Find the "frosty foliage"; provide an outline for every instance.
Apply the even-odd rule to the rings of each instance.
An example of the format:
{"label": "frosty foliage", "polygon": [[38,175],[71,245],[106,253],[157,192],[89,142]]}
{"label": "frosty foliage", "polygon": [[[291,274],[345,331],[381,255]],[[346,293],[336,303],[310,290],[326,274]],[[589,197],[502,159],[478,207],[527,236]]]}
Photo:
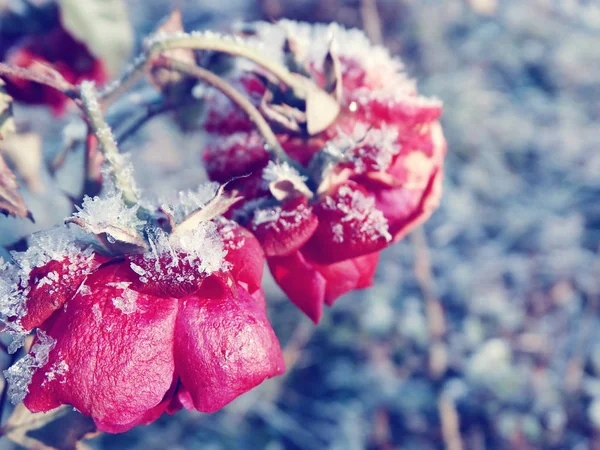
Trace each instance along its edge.
{"label": "frosty foliage", "polygon": [[4,375],[8,385],[8,394],[12,403],[16,404],[23,401],[28,391],[28,387],[35,371],[39,368],[43,367],[48,361],[49,352],[54,348],[56,341],[42,330],[37,330],[37,341],[32,347],[30,353],[22,358],[9,368],[4,371]]}
{"label": "frosty foliage", "polygon": [[168,209],[173,213],[176,222],[180,222],[187,216],[199,208],[207,204],[215,195],[218,189],[219,184],[215,182],[201,184],[196,190],[190,190],[180,191],[175,202],[168,205]]}
{"label": "frosty foliage", "polygon": [[101,197],[97,196],[93,197],[85,197],[81,207],[76,206],[77,212],[73,214],[73,217],[79,218],[89,226],[91,230],[97,230],[100,232],[108,227],[114,227],[130,229],[140,229],[146,222],[141,220],[137,216],[139,205],[130,206],[126,205],[121,194],[114,190],[112,190]]}

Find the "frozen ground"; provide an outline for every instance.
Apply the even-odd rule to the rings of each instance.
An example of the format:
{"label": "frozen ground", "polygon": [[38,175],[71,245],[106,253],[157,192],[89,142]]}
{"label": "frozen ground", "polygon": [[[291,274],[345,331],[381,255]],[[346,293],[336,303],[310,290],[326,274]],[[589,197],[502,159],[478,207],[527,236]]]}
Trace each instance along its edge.
{"label": "frozen ground", "polygon": [[[270,284],[271,321],[286,348],[289,365],[287,376],[267,382],[214,416],[183,412],[122,435],[102,435],[88,443],[95,448],[150,449],[402,449],[600,449],[600,134],[597,130],[600,117],[600,6],[591,1],[513,0],[391,0],[379,2],[379,24],[365,1],[361,11],[358,1],[319,1],[207,2],[189,1],[172,2],[183,7],[188,26],[224,26],[233,19],[286,18],[319,21],[335,20],[360,27],[365,19],[372,36],[382,33],[386,44],[403,58],[423,93],[445,100],[443,123],[449,146],[445,192],[441,208],[420,232],[384,252],[374,288],[342,298],[316,329]],[[140,180],[158,195],[188,187],[202,178],[197,155],[203,138],[197,134],[181,137],[166,120],[152,121],[131,149],[135,161],[147,168]],[[171,1],[130,0],[130,9],[140,35],[153,28],[155,21],[172,6]],[[37,200],[38,216],[48,210],[43,225],[68,215],[68,204],[51,208],[46,201]],[[0,217],[3,244],[14,241],[15,222]],[[45,129],[47,153],[53,153],[60,136],[58,130]],[[17,232],[32,231],[27,224]]]}

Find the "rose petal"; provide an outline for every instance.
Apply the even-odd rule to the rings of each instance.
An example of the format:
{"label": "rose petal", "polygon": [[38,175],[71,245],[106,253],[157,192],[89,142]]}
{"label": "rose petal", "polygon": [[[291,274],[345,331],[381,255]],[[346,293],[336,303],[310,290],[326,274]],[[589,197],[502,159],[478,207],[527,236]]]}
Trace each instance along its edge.
{"label": "rose petal", "polygon": [[318,266],[318,270],[326,280],[326,286],[324,302],[331,307],[339,297],[353,290],[369,287],[373,284],[372,280],[376,270],[379,258],[379,252],[376,252],[355,258],[328,265]]}
{"label": "rose petal", "polygon": [[[175,346],[176,370],[183,384],[190,394],[196,409],[203,412],[215,412],[236,398],[259,384],[266,379],[284,373],[284,362],[279,343],[269,323],[264,308],[239,285],[238,297],[234,298],[230,290],[223,286],[221,297],[205,298],[194,296],[183,299],[177,319]],[[204,285],[214,281],[214,276],[204,282]],[[197,294],[203,293],[203,288]]]}
{"label": "rose petal", "polygon": [[40,325],[76,293],[78,289],[88,275],[106,261],[106,257],[95,255],[86,260],[71,262],[67,257],[61,261],[53,260],[41,267],[35,268],[30,272],[28,285],[31,289],[27,296],[27,313],[21,320],[21,324],[26,330],[30,330]]}
{"label": "rose petal", "polygon": [[264,269],[264,254],[259,242],[249,231],[232,221],[224,221],[218,224],[218,231],[222,237],[224,242],[224,248],[227,252],[225,260],[231,264],[230,274],[238,282],[245,283],[250,293],[260,290]]}
{"label": "rose petal", "polygon": [[267,257],[288,255],[298,250],[310,239],[318,225],[318,220],[308,205],[306,197],[298,197],[279,206],[257,210],[249,226],[256,237],[261,244]]}
{"label": "rose petal", "polygon": [[293,303],[311,319],[314,323],[318,323],[321,319],[326,290],[326,280],[318,270],[316,270],[315,265],[308,262],[300,252],[296,252],[288,256],[268,258],[268,262],[270,270],[277,283]]}
{"label": "rose petal", "polygon": [[68,404],[94,419],[100,429],[109,432],[122,432],[139,423],[146,423],[153,409],[162,402],[172,383],[174,370],[173,349],[174,326],[177,313],[177,301],[169,298],[159,298],[135,292],[127,288],[128,282],[122,274],[126,269],[121,263],[104,267],[88,277],[85,284],[90,289],[80,290],[66,305],[47,330],[48,335],[57,341],[54,349],[50,352],[48,363],[34,373],[24,404],[33,412],[47,411],[61,404]]}
{"label": "rose petal", "polygon": [[391,236],[388,230],[388,222],[381,211],[376,208],[375,201],[365,189],[356,183],[350,181],[338,187],[334,193],[323,198],[312,208],[319,220],[319,224],[311,239],[303,248],[303,252],[313,260],[321,264],[329,264],[371,253],[385,248],[391,240]]}

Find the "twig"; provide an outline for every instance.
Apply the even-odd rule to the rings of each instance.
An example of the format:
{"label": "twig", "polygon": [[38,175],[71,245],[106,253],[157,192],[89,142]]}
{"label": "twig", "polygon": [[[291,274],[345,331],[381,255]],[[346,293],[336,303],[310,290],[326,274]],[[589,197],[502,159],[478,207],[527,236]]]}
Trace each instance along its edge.
{"label": "twig", "polygon": [[120,78],[111,82],[104,86],[99,92],[99,98],[104,110],[132,86],[142,79],[145,75],[145,67],[149,64],[149,60],[146,55],[143,54],[135,60],[129,68],[122,74]]}
{"label": "twig", "polygon": [[412,234],[412,238],[415,251],[415,257],[414,270],[416,278],[425,300],[427,322],[431,341],[429,357],[429,369],[431,376],[435,379],[440,378],[446,370],[447,366],[447,353],[443,339],[446,329],[445,319],[442,306],[434,292],[432,279],[430,258],[426,236],[422,228],[418,228]]}
{"label": "twig", "polygon": [[221,91],[225,95],[245,112],[256,126],[263,137],[266,143],[265,149],[281,162],[286,162],[296,168],[298,164],[290,158],[281,147],[275,135],[266,120],[248,99],[220,77],[205,69],[178,61],[168,57],[162,56],[157,61],[156,66],[178,71],[192,77],[197,78]]}
{"label": "twig", "polygon": [[107,165],[115,182],[115,184],[122,193],[124,199],[127,203],[134,204],[138,202],[138,198],[137,189],[128,170],[125,166],[125,162],[123,157],[119,152],[115,139],[111,130],[104,118],[99,104],[97,94],[93,82],[83,82],[80,87],[81,97],[83,104],[83,108],[88,120],[89,125],[96,136]]}
{"label": "twig", "polygon": [[438,407],[440,418],[441,428],[444,444],[446,450],[462,450],[463,446],[460,431],[460,419],[453,401],[448,395],[441,395],[438,402]]}
{"label": "twig", "polygon": [[135,117],[123,126],[121,131],[117,130],[117,141],[121,144],[135,134],[146,122],[159,115],[177,108],[183,106],[172,103],[166,103],[163,102],[159,103],[154,103],[147,106],[146,107],[143,113]]}
{"label": "twig", "polygon": [[148,42],[148,49],[146,53],[148,58],[165,51],[174,49],[185,48],[196,50],[213,51],[227,54],[234,56],[242,57],[251,61],[263,68],[283,83],[292,88],[298,94],[304,93],[306,86],[303,82],[307,81],[303,77],[299,77],[291,72],[284,66],[273,60],[265,56],[265,53],[246,44],[241,40],[233,38],[225,38],[217,34],[211,33],[198,33],[189,33],[191,34],[180,33],[172,35],[159,35],[154,38],[150,38]]}

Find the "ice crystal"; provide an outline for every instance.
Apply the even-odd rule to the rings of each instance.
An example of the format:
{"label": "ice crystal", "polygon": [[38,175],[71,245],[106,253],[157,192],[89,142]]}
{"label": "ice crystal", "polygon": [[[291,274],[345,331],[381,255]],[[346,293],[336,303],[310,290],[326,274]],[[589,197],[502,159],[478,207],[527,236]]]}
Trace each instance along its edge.
{"label": "ice crystal", "polygon": [[42,330],[37,329],[37,336],[38,342],[34,344],[29,354],[19,360],[9,368],[4,371],[4,375],[8,385],[8,394],[10,399],[13,404],[17,404],[23,400],[28,392],[28,387],[31,382],[34,372],[39,368],[43,367],[48,361],[49,353],[56,345],[56,341]]}
{"label": "ice crystal", "polygon": [[[344,214],[340,221],[344,223],[356,228],[366,240],[375,240],[383,237],[387,241],[391,241],[392,238],[388,230],[388,223],[382,212],[375,208],[375,199],[366,196],[361,192],[344,185],[338,191],[338,201],[329,196],[324,198],[324,207],[331,210],[337,210]],[[337,239],[340,239],[339,233],[336,232]]]}
{"label": "ice crystal", "polygon": [[77,212],[72,215],[80,219],[88,225],[91,230],[102,230],[109,226],[113,226],[121,228],[137,229],[146,223],[138,218],[137,213],[140,205],[128,206],[123,200],[122,195],[115,190],[101,197],[96,196],[92,198],[86,196],[81,207],[77,207]]}

